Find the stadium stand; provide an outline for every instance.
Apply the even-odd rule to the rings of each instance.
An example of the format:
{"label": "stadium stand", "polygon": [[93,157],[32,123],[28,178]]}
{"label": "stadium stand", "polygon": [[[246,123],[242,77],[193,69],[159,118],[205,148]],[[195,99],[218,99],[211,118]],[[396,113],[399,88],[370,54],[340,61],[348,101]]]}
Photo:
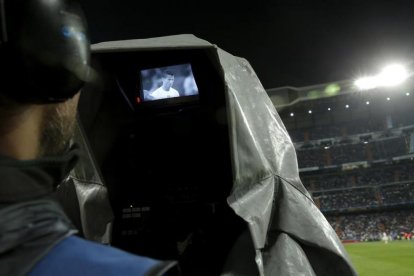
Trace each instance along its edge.
{"label": "stadium stand", "polygon": [[354,240],[359,241],[373,241],[380,240],[384,232],[390,236],[392,240],[399,240],[404,238],[404,233],[409,233],[412,231],[412,227],[414,223],[414,215],[412,210],[398,210],[400,211],[379,212],[375,213],[359,214],[352,215],[332,216],[327,217],[328,220],[334,228],[341,240],[346,241],[350,241]]}
{"label": "stadium stand", "polygon": [[[333,97],[307,98],[307,90],[299,91],[299,100],[291,104],[280,106],[276,106],[295,144],[302,181],[311,194],[315,202],[328,219],[342,240],[367,241],[380,240],[384,233],[395,239],[404,237],[404,233],[412,235],[414,231],[414,119],[412,109],[414,97],[405,87],[402,91],[393,91],[391,102],[390,91],[378,89],[361,93],[354,91],[339,93]],[[410,83],[410,89],[414,91],[414,83]]]}

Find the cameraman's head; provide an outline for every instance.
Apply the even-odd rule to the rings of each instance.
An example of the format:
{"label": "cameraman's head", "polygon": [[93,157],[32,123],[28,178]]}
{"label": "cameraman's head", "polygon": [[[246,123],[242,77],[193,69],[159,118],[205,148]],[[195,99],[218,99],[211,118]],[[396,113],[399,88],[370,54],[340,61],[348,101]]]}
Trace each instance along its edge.
{"label": "cameraman's head", "polygon": [[90,49],[89,40],[86,33],[86,24],[80,9],[75,1],[67,0],[44,1],[40,0],[0,0],[0,27],[1,35],[0,56],[1,60],[0,69],[0,154],[8,155],[20,159],[32,159],[40,156],[57,155],[66,149],[72,134],[76,116],[76,109],[80,91],[89,74]]}

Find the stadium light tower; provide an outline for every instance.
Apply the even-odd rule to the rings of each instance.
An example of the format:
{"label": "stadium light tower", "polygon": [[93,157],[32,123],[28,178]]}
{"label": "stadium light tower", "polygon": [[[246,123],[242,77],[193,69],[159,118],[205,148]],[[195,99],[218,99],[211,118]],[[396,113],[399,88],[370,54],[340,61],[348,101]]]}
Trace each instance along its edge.
{"label": "stadium light tower", "polygon": [[377,87],[387,87],[396,86],[401,84],[409,78],[409,74],[407,70],[403,65],[397,64],[387,65],[378,75],[373,76],[365,77],[358,79],[354,82],[354,85],[361,90],[366,90],[373,89]]}

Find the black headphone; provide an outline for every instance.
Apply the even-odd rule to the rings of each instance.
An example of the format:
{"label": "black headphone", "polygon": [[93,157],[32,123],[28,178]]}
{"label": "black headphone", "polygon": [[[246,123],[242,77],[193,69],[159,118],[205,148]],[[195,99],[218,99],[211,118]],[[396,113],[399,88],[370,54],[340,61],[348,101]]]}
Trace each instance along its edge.
{"label": "black headphone", "polygon": [[88,79],[90,68],[90,43],[86,31],[86,20],[77,2],[70,0],[0,0],[0,93],[20,102],[45,103],[62,102],[74,96],[82,87]]}

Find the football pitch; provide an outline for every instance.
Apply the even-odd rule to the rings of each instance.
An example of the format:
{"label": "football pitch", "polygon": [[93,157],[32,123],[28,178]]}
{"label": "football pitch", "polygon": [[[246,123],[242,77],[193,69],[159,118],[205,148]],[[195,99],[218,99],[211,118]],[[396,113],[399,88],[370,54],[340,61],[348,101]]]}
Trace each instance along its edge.
{"label": "football pitch", "polygon": [[383,242],[369,242],[349,244],[345,244],[345,247],[356,269],[360,276],[406,276],[410,275],[414,276],[414,240],[409,241],[394,241],[387,244]]}

